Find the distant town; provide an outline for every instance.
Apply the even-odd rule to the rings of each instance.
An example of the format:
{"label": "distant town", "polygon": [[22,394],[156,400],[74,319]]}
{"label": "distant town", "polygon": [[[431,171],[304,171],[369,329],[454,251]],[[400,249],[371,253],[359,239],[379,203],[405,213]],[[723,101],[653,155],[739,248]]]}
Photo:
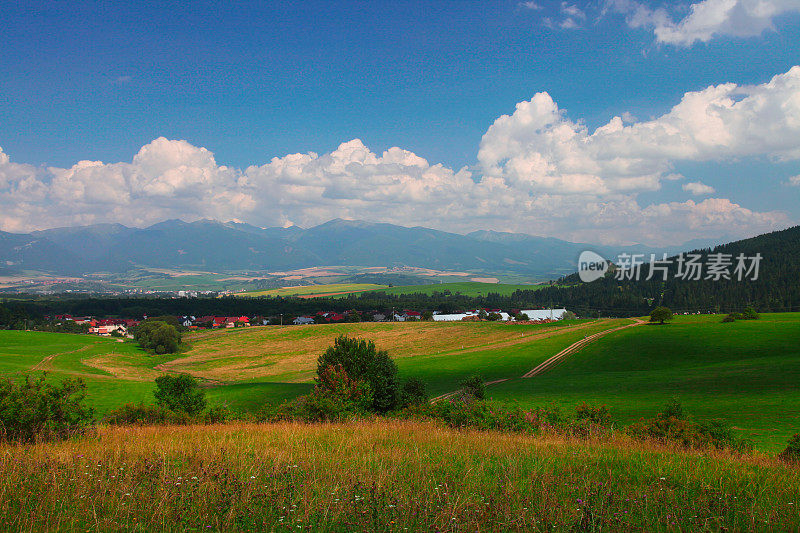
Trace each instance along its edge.
{"label": "distant town", "polygon": [[[575,317],[575,315],[563,308],[557,309],[536,309],[504,311],[500,309],[474,309],[458,313],[442,313],[435,311],[418,311],[407,309],[384,312],[373,311],[361,312],[355,310],[346,312],[323,311],[297,316],[282,315],[269,317],[263,316],[197,316],[189,315],[173,317],[178,324],[187,330],[238,328],[256,326],[279,325],[295,325],[299,326],[321,324],[355,322],[398,322],[421,321],[449,322],[464,321],[488,321],[544,323]],[[85,329],[86,333],[102,336],[132,337],[131,330],[149,317],[133,318],[99,318],[92,316],[73,316],[68,313],[44,318],[56,326],[70,325]]]}

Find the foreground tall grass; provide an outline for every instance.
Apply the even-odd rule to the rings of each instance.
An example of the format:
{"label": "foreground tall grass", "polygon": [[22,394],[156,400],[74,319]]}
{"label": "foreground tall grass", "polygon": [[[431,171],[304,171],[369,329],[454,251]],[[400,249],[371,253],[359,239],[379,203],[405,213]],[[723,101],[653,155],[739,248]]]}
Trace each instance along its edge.
{"label": "foreground tall grass", "polygon": [[224,425],[176,427],[100,428],[95,436],[59,443],[0,446],[0,527],[5,530],[72,530],[91,531],[136,530],[339,531],[413,531],[690,530],[797,530],[800,526],[800,470],[765,456],[679,451],[630,440],[621,435],[602,441],[573,440],[566,437],[449,430],[433,424],[402,421],[381,421],[318,425],[233,423]]}

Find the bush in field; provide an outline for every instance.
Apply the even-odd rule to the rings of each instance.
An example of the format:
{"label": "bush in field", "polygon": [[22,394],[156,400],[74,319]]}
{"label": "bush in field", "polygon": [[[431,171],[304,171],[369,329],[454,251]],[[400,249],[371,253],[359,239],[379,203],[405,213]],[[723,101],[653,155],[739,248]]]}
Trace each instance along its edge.
{"label": "bush in field", "polygon": [[713,447],[719,449],[737,449],[743,451],[751,447],[749,442],[736,440],[730,425],[719,419],[697,422],[685,414],[679,402],[673,400],[655,418],[648,420],[643,419],[629,426],[626,431],[635,438],[652,439],[662,442],[672,442],[687,447],[697,447],[704,448]]}
{"label": "bush in field", "polygon": [[379,413],[385,413],[399,406],[400,398],[400,392],[397,377],[397,367],[385,351],[376,349],[374,342],[340,335],[318,360],[317,369],[317,383],[324,385],[324,376],[330,367],[341,367],[349,379],[355,382],[364,382],[369,386],[372,397],[372,409]]}
{"label": "bush in field", "polygon": [[206,405],[205,393],[200,389],[198,381],[192,376],[186,374],[182,374],[177,376],[168,375],[160,376],[155,380],[156,386],[154,393],[157,405],[176,412],[184,412],[190,415],[197,415],[205,409]]}
{"label": "bush in field", "polygon": [[403,407],[408,407],[406,406],[423,404],[428,402],[428,397],[425,384],[423,381],[417,378],[409,378],[403,385],[401,392],[401,403]]}
{"label": "bush in field", "polygon": [[163,321],[155,320],[147,320],[138,325],[134,331],[134,337],[141,347],[158,355],[177,352],[181,341],[181,335],[176,327]]}
{"label": "bush in field", "polygon": [[576,407],[576,417],[578,421],[585,421],[602,426],[608,426],[611,422],[611,416],[609,408],[606,405],[592,406],[584,402]]}
{"label": "bush in field", "polygon": [[730,323],[735,322],[736,318],[735,314],[734,313],[730,313],[723,318],[722,323]]}
{"label": "bush in field", "polygon": [[760,318],[760,317],[756,310],[752,306],[748,306],[745,311],[741,313],[741,319],[746,320],[755,320]]}
{"label": "bush in field", "polygon": [[373,398],[370,386],[365,381],[352,379],[341,365],[325,366],[321,373],[317,384],[311,393],[286,402],[279,406],[275,412],[266,414],[266,419],[279,420],[301,420],[310,422],[327,421],[339,421],[364,416],[373,410]]}
{"label": "bush in field", "polygon": [[656,323],[663,324],[673,318],[673,314],[669,308],[663,306],[659,306],[654,309],[650,314],[650,323]]}
{"label": "bush in field", "polygon": [[163,406],[157,405],[145,405],[144,403],[136,404],[128,403],[117,409],[111,411],[104,417],[104,421],[112,425],[149,425],[172,424],[187,424],[192,421],[191,416],[184,412],[175,412]]}
{"label": "bush in field", "polygon": [[485,399],[486,391],[483,379],[480,375],[472,375],[461,382],[460,385],[466,396],[479,400]]}
{"label": "bush in field", "polygon": [[229,420],[232,416],[229,410],[223,406],[215,406],[200,414],[191,415],[184,411],[173,411],[163,406],[157,405],[147,405],[143,403],[135,404],[129,403],[106,414],[104,421],[111,425],[181,425],[201,423],[220,423]]}
{"label": "bush in field", "polygon": [[401,414],[405,417],[418,419],[420,418],[437,420],[452,428],[469,428],[515,432],[532,433],[547,428],[565,427],[566,421],[557,408],[540,408],[528,410],[524,410],[518,407],[508,408],[501,406],[496,406],[480,401],[465,401],[454,400],[411,406]]}
{"label": "bush in field", "polygon": [[15,441],[57,440],[80,434],[93,424],[93,410],[83,404],[86,394],[86,383],[81,379],[68,378],[57,384],[47,382],[44,375],[36,379],[26,375],[20,383],[7,379],[0,382],[0,438]]}
{"label": "bush in field", "polygon": [[783,460],[792,463],[800,463],[800,433],[793,436],[789,441],[786,449],[779,454],[779,457]]}

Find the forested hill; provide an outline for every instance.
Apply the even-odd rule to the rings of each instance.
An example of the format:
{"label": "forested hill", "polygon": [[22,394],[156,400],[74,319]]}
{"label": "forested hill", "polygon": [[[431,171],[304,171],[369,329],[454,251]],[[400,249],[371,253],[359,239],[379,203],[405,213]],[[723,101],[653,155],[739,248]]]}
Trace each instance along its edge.
{"label": "forested hill", "polygon": [[[657,305],[664,305],[677,312],[690,311],[738,311],[751,304],[761,312],[800,311],[800,225],[788,229],[718,246],[712,249],[694,250],[702,256],[701,263],[707,266],[709,254],[730,254],[734,264],[730,269],[732,274],[739,254],[751,257],[758,253],[762,256],[757,280],[737,281],[733,275],[731,280],[720,279],[716,281],[710,279],[692,280],[676,278],[678,266],[675,257],[671,258],[667,281],[662,281],[659,275],[650,281],[646,281],[648,266],[644,266],[640,280],[617,280],[612,268],[603,279],[583,284],[576,273],[561,279],[557,285],[527,294],[523,298],[540,305],[555,304],[573,310],[579,314],[642,315]],[[707,277],[704,269],[702,277]]]}

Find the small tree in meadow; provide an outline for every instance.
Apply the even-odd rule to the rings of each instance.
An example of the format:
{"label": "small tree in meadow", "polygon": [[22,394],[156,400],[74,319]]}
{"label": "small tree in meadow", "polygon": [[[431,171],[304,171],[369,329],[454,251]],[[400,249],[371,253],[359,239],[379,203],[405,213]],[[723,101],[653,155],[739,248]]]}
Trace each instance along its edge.
{"label": "small tree in meadow", "polygon": [[320,384],[323,375],[330,366],[340,366],[346,373],[349,379],[356,381],[363,381],[369,384],[372,393],[373,409],[381,413],[389,411],[399,406],[400,393],[397,377],[397,366],[385,350],[378,351],[374,342],[340,335],[318,360],[317,379]]}
{"label": "small tree in meadow", "polygon": [[182,374],[177,376],[167,375],[160,376],[155,380],[156,386],[154,393],[157,405],[164,407],[172,411],[179,412],[184,412],[190,415],[196,415],[201,413],[205,408],[207,403],[204,392],[200,389],[198,381],[194,377],[187,374]]}
{"label": "small tree in meadow", "polygon": [[672,320],[673,316],[672,312],[669,308],[662,306],[654,308],[650,315],[650,323],[656,323],[663,324],[667,321]]}

